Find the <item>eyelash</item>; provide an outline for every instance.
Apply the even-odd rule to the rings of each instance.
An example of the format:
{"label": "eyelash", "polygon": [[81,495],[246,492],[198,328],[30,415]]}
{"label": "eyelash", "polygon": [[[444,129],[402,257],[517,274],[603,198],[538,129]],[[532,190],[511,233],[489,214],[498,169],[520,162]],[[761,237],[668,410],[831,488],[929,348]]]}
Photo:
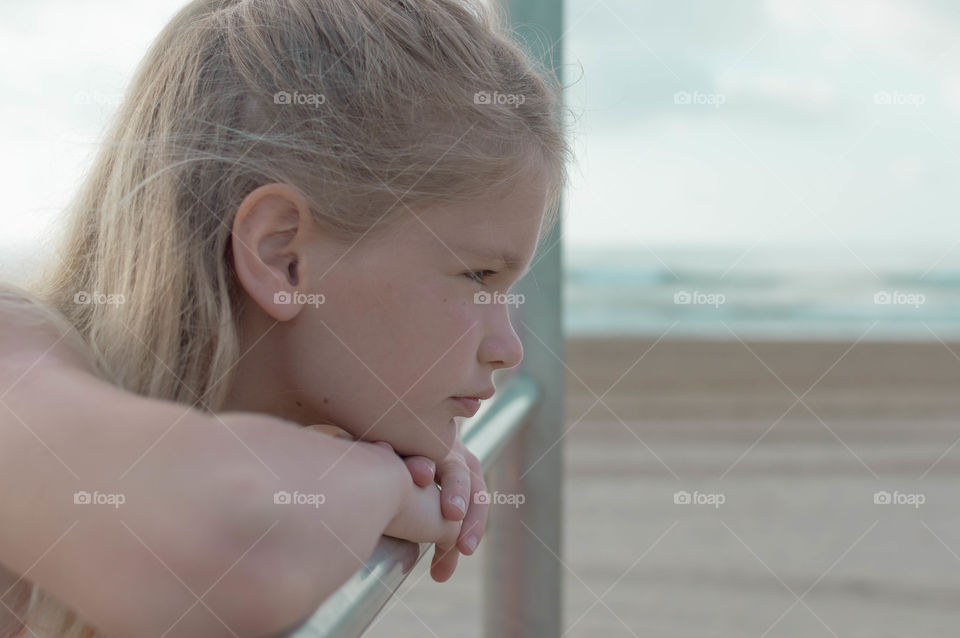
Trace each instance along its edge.
{"label": "eyelash", "polygon": [[[463,274],[468,278],[478,283],[485,283],[484,278],[484,274],[491,276],[497,274],[496,271],[489,270],[471,271]],[[481,276],[476,276],[479,274]]]}

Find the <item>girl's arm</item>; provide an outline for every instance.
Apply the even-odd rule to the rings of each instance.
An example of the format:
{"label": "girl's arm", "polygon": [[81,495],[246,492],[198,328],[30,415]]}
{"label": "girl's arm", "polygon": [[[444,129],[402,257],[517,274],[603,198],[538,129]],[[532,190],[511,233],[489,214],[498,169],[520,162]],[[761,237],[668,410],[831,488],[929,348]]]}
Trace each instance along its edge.
{"label": "girl's arm", "polygon": [[[0,552],[0,563],[45,589],[109,635],[228,636],[269,635],[297,623],[357,570],[414,489],[403,461],[384,447],[321,435],[276,418],[250,413],[232,413],[213,417],[175,403],[149,399],[121,390],[93,376],[77,355],[51,333],[26,328],[0,318]],[[323,504],[274,504],[275,492],[323,494]]]}

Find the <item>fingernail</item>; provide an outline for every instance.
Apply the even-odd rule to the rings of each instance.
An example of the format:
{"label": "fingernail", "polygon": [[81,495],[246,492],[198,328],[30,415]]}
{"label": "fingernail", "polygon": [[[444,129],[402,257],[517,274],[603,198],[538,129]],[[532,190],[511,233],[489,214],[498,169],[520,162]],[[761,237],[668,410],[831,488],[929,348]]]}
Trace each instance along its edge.
{"label": "fingernail", "polygon": [[456,496],[451,500],[451,504],[461,512],[465,514],[466,510],[466,505],[464,499],[460,496]]}
{"label": "fingernail", "polygon": [[477,543],[477,538],[474,536],[469,536],[464,542],[464,544],[468,549],[471,553],[476,549]]}

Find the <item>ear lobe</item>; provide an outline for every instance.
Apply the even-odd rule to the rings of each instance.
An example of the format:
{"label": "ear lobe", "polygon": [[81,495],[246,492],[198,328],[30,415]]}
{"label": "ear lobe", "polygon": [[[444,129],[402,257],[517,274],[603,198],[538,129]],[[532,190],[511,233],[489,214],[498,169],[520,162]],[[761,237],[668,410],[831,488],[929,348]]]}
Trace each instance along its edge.
{"label": "ear lobe", "polygon": [[300,306],[291,302],[292,295],[299,283],[299,272],[305,256],[302,252],[306,245],[307,226],[311,220],[309,207],[299,192],[285,184],[267,184],[249,193],[238,209],[233,222],[231,242],[235,269],[240,283],[256,304],[277,321],[288,321],[300,312]]}

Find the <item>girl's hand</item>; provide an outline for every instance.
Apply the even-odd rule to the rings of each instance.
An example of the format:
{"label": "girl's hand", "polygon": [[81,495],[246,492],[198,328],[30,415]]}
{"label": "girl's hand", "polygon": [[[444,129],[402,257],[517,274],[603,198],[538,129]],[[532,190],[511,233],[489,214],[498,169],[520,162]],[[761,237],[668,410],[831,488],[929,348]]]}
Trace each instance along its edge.
{"label": "girl's hand", "polygon": [[[442,505],[444,517],[450,520],[462,520],[460,533],[455,547],[461,552],[468,555],[474,552],[484,532],[489,508],[488,499],[477,499],[476,494],[486,492],[486,485],[481,466],[478,459],[457,439],[446,458],[441,461],[437,468],[436,479],[442,487]],[[435,551],[431,567],[431,576],[438,582],[443,582],[451,576],[456,567],[459,554],[456,550],[441,552],[439,545]],[[461,510],[459,503],[463,503],[465,507]]]}
{"label": "girl's hand", "polygon": [[[435,542],[435,551],[431,567],[431,575],[437,583],[447,581],[455,570],[459,556],[458,545],[462,546],[468,554],[473,552],[484,528],[488,504],[476,504],[471,507],[473,492],[486,489],[478,460],[458,440],[451,449],[451,453],[442,461],[438,472],[435,462],[425,456],[412,456],[402,457],[415,486],[407,502],[401,507],[401,511],[384,532],[387,535],[417,542]],[[351,434],[333,424],[321,423],[306,428],[332,436],[356,440]],[[452,503],[456,496],[462,498],[470,517],[463,522],[473,525],[471,535],[465,536],[460,532],[465,529],[459,521],[465,518],[463,511]],[[395,453],[391,445],[383,441],[370,442],[381,446]],[[473,536],[476,540],[472,547],[465,542]],[[480,479],[471,479],[475,475]]]}
{"label": "girl's hand", "polygon": [[[423,456],[412,456],[402,457],[415,484],[419,487],[426,487],[434,481],[436,466],[433,460]],[[353,440],[357,440],[350,433],[335,425],[328,423],[309,425],[305,428],[333,436]],[[386,442],[379,441],[374,443],[389,446]]]}
{"label": "girl's hand", "polygon": [[356,439],[346,431],[333,424],[327,423],[321,423],[308,426],[304,428],[332,436],[354,440]]}

